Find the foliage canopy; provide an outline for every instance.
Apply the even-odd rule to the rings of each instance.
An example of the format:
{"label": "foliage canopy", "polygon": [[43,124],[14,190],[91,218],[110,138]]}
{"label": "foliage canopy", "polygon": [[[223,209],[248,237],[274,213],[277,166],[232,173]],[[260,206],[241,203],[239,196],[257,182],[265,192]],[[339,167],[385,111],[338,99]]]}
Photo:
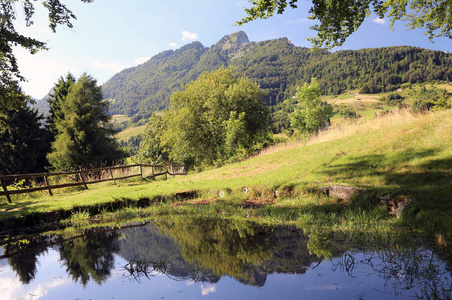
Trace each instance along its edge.
{"label": "foliage canopy", "polygon": [[321,101],[321,90],[316,78],[313,78],[310,84],[305,83],[302,88],[297,90],[296,97],[298,103],[294,112],[290,114],[291,122],[292,126],[298,129],[302,134],[307,135],[317,132],[322,127],[328,124],[329,117],[332,113],[332,107],[326,103]]}
{"label": "foliage canopy", "polygon": [[[309,19],[319,21],[319,24],[312,25],[311,29],[317,31],[317,37],[307,39],[313,43],[314,48],[331,48],[342,45],[348,37],[361,26],[365,18],[369,16],[373,12],[380,18],[389,17],[391,29],[396,21],[403,20],[409,29],[420,28],[424,28],[430,40],[436,37],[445,37],[452,38],[451,30],[452,28],[452,13],[449,0],[428,1],[422,0],[363,0],[359,1],[353,0],[312,0],[312,4],[309,10],[310,15]],[[293,9],[297,8],[298,0],[250,0],[252,7],[244,9],[248,15],[236,24],[241,25],[257,19],[266,19],[272,17],[275,13],[280,14],[284,13],[288,6]]]}
{"label": "foliage canopy", "polygon": [[[221,68],[216,71],[209,73],[205,72],[196,80],[186,85],[184,90],[172,94],[170,105],[163,117],[163,123],[159,122],[159,117],[151,118],[152,122],[148,126],[147,133],[142,144],[144,148],[139,151],[143,153],[155,153],[152,157],[153,162],[158,162],[157,158],[167,151],[171,160],[192,165],[210,164],[248,153],[257,144],[264,142],[267,138],[267,129],[270,116],[269,110],[262,100],[264,93],[257,84],[248,79],[242,78],[235,74],[231,68]],[[162,152],[161,145],[168,150]]]}

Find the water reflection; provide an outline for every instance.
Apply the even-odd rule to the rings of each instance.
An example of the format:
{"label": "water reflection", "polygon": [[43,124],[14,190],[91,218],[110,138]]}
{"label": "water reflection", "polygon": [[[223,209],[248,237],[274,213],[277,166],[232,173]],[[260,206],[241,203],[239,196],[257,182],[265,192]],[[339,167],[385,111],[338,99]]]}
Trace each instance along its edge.
{"label": "water reflection", "polygon": [[[38,264],[50,250],[58,254],[60,267],[75,284],[83,289],[92,282],[99,286],[108,286],[120,279],[124,282],[108,289],[120,289],[121,284],[160,282],[162,275],[173,282],[199,283],[209,287],[202,293],[212,293],[223,278],[231,278],[246,286],[261,287],[253,292],[258,293],[271,287],[272,291],[283,287],[281,283],[274,287],[268,280],[278,274],[302,276],[289,287],[298,292],[313,293],[316,284],[331,278],[330,285],[317,288],[326,294],[324,289],[339,290],[339,285],[344,291],[347,284],[358,287],[362,296],[375,291],[395,297],[408,292],[410,297],[416,296],[420,298],[451,297],[452,279],[446,263],[416,240],[409,239],[406,244],[379,238],[379,243],[371,245],[372,236],[366,237],[368,243],[359,242],[344,234],[312,230],[306,231],[295,228],[262,226],[247,222],[175,218],[156,221],[152,224],[118,230],[97,231],[93,234],[60,242],[55,237],[22,239],[8,237],[0,254],[0,258],[7,258],[10,267],[24,285],[31,284],[40,272],[53,272]],[[4,264],[4,260],[0,260],[0,275]]]}
{"label": "water reflection", "polygon": [[117,231],[109,231],[98,234],[82,238],[77,238],[61,243],[58,248],[62,264],[66,267],[67,272],[75,282],[79,282],[85,286],[90,280],[94,280],[96,283],[101,284],[109,278],[114,265],[114,254],[119,252],[120,249],[115,242],[121,234]]}

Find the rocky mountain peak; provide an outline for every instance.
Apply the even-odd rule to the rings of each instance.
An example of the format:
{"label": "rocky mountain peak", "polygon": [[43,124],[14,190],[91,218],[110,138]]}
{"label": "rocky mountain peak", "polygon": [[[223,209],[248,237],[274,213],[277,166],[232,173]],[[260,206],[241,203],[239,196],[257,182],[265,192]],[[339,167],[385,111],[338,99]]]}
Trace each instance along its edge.
{"label": "rocky mountain peak", "polygon": [[249,45],[250,43],[249,39],[245,32],[239,31],[234,33],[224,36],[218,43],[212,46],[212,48],[220,50],[223,56],[227,57],[228,60],[241,56],[243,48],[246,48],[246,45]]}

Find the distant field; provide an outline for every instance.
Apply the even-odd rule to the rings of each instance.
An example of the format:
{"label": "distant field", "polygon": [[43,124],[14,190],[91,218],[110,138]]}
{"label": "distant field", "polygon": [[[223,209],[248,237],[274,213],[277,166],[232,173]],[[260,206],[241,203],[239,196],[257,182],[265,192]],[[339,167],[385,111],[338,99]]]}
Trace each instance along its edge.
{"label": "distant field", "polygon": [[117,124],[127,121],[129,121],[131,118],[125,115],[117,114],[115,115],[113,115],[112,118],[113,123],[119,123]]}
{"label": "distant field", "polygon": [[426,86],[424,87],[431,89],[433,87],[441,89],[446,89],[448,93],[452,93],[452,84],[448,83],[436,84],[427,83],[423,85]]}
{"label": "distant field", "polygon": [[118,133],[116,136],[118,140],[127,141],[132,137],[134,136],[138,136],[140,134],[144,133],[144,131],[146,127],[146,125],[141,125],[143,126],[140,126],[128,128]]}
{"label": "distant field", "polygon": [[362,94],[360,94],[356,95],[355,92],[348,92],[343,94],[342,94],[334,98],[329,97],[325,99],[328,103],[333,105],[350,104],[359,102],[366,103],[376,103],[380,100],[380,95]]}

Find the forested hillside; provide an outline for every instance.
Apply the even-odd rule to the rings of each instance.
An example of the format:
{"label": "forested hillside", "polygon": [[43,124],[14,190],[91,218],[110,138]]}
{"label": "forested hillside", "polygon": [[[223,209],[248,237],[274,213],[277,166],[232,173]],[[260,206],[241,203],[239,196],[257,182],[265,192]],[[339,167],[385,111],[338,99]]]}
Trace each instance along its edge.
{"label": "forested hillside", "polygon": [[234,66],[240,74],[256,81],[268,93],[264,100],[268,105],[274,105],[293,95],[297,86],[309,81],[312,77],[316,77],[324,94],[339,94],[346,89],[363,89],[363,92],[374,93],[393,90],[405,83],[415,83],[427,81],[452,81],[452,54],[407,46],[354,50],[347,50],[335,52],[322,51],[312,52],[309,48],[296,47],[287,38],[258,42],[250,42],[244,32],[237,32],[222,38],[217,44],[209,48],[204,47],[200,42],[194,42],[174,51],[170,50],[158,54],[142,65],[121,71],[103,85],[104,98],[111,100],[110,113],[141,117],[149,117],[152,113],[166,107],[173,92],[180,90],[183,85],[195,79],[204,71],[212,71],[224,66]]}

